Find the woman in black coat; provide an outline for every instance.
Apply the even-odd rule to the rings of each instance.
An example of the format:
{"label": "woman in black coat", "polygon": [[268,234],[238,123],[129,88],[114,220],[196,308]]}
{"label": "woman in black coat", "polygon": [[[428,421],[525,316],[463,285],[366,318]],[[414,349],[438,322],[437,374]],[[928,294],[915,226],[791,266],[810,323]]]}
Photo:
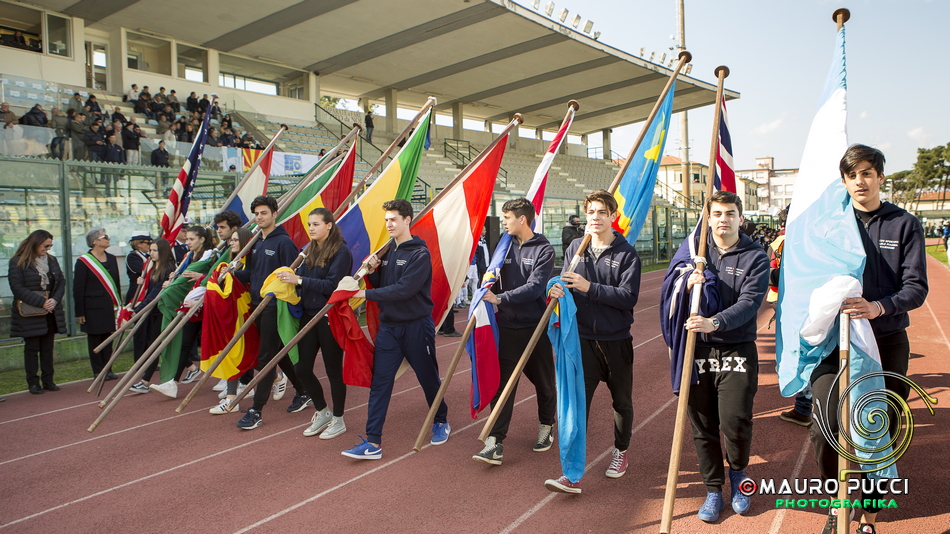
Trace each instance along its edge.
{"label": "woman in black coat", "polygon": [[[42,394],[45,390],[56,391],[60,388],[53,381],[53,355],[54,337],[56,333],[66,334],[66,322],[61,302],[65,292],[65,279],[56,258],[49,253],[54,236],[46,230],[35,230],[22,242],[9,264],[8,279],[15,300],[11,314],[11,337],[24,337],[24,364],[29,393]],[[38,359],[42,374],[42,387],[37,375]],[[33,306],[34,310],[24,309],[25,316],[20,313],[23,306]],[[39,309],[46,310],[42,314]]]}
{"label": "woman in black coat", "polygon": [[[86,333],[91,365],[95,376],[102,372],[112,353],[112,344],[107,345],[98,355],[93,350],[116,330],[116,311],[122,302],[118,263],[115,256],[105,251],[110,245],[110,240],[104,228],[96,227],[86,234],[86,240],[90,250],[76,261],[73,289],[76,315],[82,331]],[[118,378],[110,369],[105,369],[107,381]]]}

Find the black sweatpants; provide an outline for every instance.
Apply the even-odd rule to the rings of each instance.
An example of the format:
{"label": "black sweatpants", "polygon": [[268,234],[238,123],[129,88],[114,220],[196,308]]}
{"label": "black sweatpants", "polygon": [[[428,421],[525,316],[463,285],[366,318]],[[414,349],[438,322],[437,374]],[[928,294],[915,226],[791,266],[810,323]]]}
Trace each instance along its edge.
{"label": "black sweatpants", "polygon": [[[273,304],[267,306],[255,322],[258,329],[260,340],[257,370],[262,369],[284,346],[278,332],[277,321],[277,307]],[[255,390],[253,408],[260,412],[271,395],[271,389],[276,378],[276,370],[272,369],[262,377]],[[298,393],[302,393],[304,389],[298,379],[289,356],[285,356],[278,364]]]}
{"label": "black sweatpants", "polygon": [[[43,335],[24,338],[24,367],[28,386],[40,385],[40,378],[43,384],[50,385],[54,384],[53,377],[54,373],[53,356],[55,334],[57,330],[54,314],[50,313],[45,315],[47,322],[47,333]],[[41,377],[36,376],[40,369],[42,373]]]}
{"label": "black sweatpants", "polygon": [[621,451],[627,451],[631,437],[634,417],[632,398],[633,378],[633,348],[632,337],[624,340],[603,341],[580,339],[586,394],[587,420],[589,421],[593,396],[600,382],[606,383],[612,399],[614,427],[614,446]]}
{"label": "black sweatpants", "polygon": [[[839,398],[837,385],[835,379],[840,364],[839,347],[835,347],[833,351],[814,369],[811,378],[813,401],[821,404],[823,410],[827,415],[835,440],[838,434],[838,404]],[[906,376],[908,371],[910,348],[906,330],[897,333],[876,338],[883,370]],[[838,456],[834,448],[824,438],[817,423],[810,427],[810,437],[821,477],[825,479],[838,478]],[[901,396],[905,400],[909,397],[910,386],[904,382],[890,377],[885,377],[885,387]],[[875,492],[864,496],[868,499],[880,499],[884,496]],[[898,425],[892,424],[890,428],[891,436],[898,430]],[[865,510],[870,513],[879,512],[879,508],[870,507]],[[894,421],[897,414],[890,412],[890,421]],[[830,409],[825,408],[830,392]]]}
{"label": "black sweatpants", "polygon": [[753,401],[757,390],[758,372],[757,348],[754,341],[714,347],[696,347],[695,361],[699,370],[699,384],[690,386],[690,395],[687,410],[693,430],[694,443],[699,461],[700,473],[708,492],[721,492],[725,479],[722,450],[724,441],[727,460],[732,470],[743,470],[749,463],[753,424]]}
{"label": "black sweatpants", "polygon": [[[526,364],[523,373],[535,387],[537,395],[538,419],[541,424],[554,425],[557,406],[553,350],[546,331],[539,339]],[[493,409],[533,334],[535,328],[522,328],[518,329],[499,327],[499,345],[500,385],[491,405]],[[490,434],[500,443],[506,438],[513,411],[519,378],[516,382]]]}
{"label": "black sweatpants", "polygon": [[[323,389],[313,370],[316,358],[317,352],[321,351],[330,386],[331,396],[333,403],[333,416],[342,417],[345,409],[346,386],[343,380],[343,350],[333,336],[328,319],[325,315],[301,340],[299,344],[299,358],[294,367],[297,376],[307,393],[312,398],[316,411],[323,411],[327,406]],[[301,326],[308,324],[313,316],[305,313],[300,322]]]}
{"label": "black sweatpants", "polygon": [[[93,351],[97,347],[113,333],[111,332],[103,334],[87,334],[87,343],[91,367],[94,376],[98,376],[110,359],[113,351],[113,343],[110,343],[97,354]],[[104,371],[107,373],[111,372],[111,368]]]}

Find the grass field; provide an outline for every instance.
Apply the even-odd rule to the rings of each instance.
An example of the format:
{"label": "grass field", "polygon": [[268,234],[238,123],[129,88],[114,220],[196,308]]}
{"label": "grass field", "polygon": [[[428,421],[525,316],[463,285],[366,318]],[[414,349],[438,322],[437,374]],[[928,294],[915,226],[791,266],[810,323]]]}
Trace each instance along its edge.
{"label": "grass field", "polygon": [[946,249],[942,249],[942,245],[935,245],[926,247],[927,253],[934,257],[939,261],[948,266],[948,257]]}

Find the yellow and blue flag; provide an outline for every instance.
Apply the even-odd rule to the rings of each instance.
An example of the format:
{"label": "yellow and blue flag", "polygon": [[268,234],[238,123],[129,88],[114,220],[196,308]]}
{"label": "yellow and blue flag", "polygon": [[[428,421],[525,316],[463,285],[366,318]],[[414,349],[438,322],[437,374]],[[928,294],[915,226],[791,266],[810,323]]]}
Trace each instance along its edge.
{"label": "yellow and blue flag", "polygon": [[675,91],[675,81],[674,81],[657,114],[649,126],[642,142],[633,156],[614,195],[618,203],[620,215],[614,223],[614,228],[626,237],[631,244],[635,244],[650,209],[655,184],[671,121],[673,98]]}

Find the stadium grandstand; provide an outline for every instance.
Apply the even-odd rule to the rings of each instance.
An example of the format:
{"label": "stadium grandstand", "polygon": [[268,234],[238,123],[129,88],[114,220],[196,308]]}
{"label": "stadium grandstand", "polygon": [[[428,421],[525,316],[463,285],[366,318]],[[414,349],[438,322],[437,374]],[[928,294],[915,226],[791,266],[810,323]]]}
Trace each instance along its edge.
{"label": "stadium grandstand", "polygon": [[[10,117],[20,119],[40,105],[48,121],[43,127],[18,120],[4,130],[0,152],[0,225],[4,255],[31,229],[45,224],[61,237],[53,249],[69,262],[84,251],[83,230],[91,226],[155,232],[169,183],[191,147],[188,135],[167,132],[170,122],[189,120],[189,96],[217,95],[220,108],[212,123],[220,135],[228,125],[234,138],[206,148],[190,214],[206,223],[248,164],[241,149],[265,145],[283,123],[290,127],[276,145],[283,161],[272,164],[272,191],[280,192],[293,180],[280,175],[304,173],[322,150],[329,150],[354,123],[364,124],[367,110],[376,115],[372,142],[362,139],[357,173],[365,173],[430,95],[438,100],[431,147],[421,165],[414,202],[421,206],[481,150],[516,112],[526,121],[512,133],[496,188],[496,206],[527,191],[535,170],[572,98],[581,103],[570,134],[551,170],[544,231],[556,243],[566,216],[577,212],[584,193],[607,186],[617,172],[619,155],[610,146],[612,128],[644,121],[671,73],[672,59],[654,62],[604,44],[590,27],[534,4],[532,8],[501,0],[450,2],[438,0],[279,0],[238,9],[233,2],[166,0],[36,0],[28,4],[0,1],[2,99]],[[93,162],[78,139],[64,140],[64,114],[68,109],[83,110],[91,94],[109,119],[117,107],[126,121],[134,119],[139,132],[139,164]],[[667,210],[650,218],[638,244],[647,261],[662,261],[689,224],[689,215],[666,197],[654,195],[656,206]],[[710,105],[715,99],[715,85],[681,73],[675,89],[674,112]],[[178,98],[170,116],[132,104],[133,83],[138,90]],[[164,138],[168,155],[167,167],[152,167],[152,153]],[[129,251],[126,236],[113,244],[120,259]],[[588,146],[588,135],[602,133],[603,146]],[[9,37],[19,32],[29,37],[26,47]],[[739,98],[737,92],[726,90],[726,99]]]}

